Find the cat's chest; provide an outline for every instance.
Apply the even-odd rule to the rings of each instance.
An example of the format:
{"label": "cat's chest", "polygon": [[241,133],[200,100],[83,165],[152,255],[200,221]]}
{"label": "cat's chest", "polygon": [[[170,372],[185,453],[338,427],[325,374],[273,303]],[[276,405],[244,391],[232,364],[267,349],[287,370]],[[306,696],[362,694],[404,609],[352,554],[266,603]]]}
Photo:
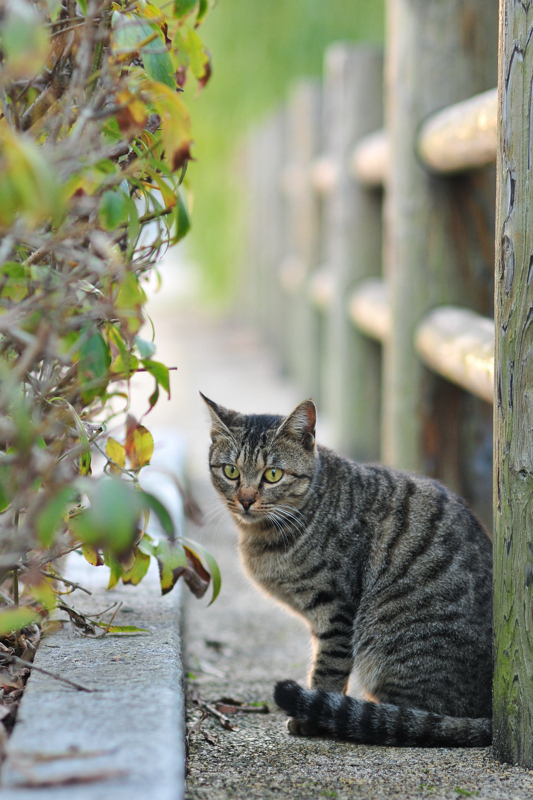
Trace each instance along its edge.
{"label": "cat's chest", "polygon": [[324,626],[327,615],[325,607],[314,607],[313,599],[320,588],[315,580],[302,581],[298,574],[301,570],[302,564],[297,568],[289,555],[283,553],[259,552],[257,548],[247,546],[241,542],[239,548],[244,569],[251,579],[269,594],[289,607],[305,618],[314,631],[321,630]]}

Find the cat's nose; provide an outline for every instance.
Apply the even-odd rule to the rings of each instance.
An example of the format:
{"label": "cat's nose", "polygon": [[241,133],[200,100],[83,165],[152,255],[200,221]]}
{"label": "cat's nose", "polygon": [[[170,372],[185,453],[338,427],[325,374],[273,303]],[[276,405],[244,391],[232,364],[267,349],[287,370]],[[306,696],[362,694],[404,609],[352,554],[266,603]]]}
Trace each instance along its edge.
{"label": "cat's nose", "polygon": [[243,497],[238,499],[245,511],[249,510],[249,509],[253,504],[255,502],[255,498],[249,498]]}

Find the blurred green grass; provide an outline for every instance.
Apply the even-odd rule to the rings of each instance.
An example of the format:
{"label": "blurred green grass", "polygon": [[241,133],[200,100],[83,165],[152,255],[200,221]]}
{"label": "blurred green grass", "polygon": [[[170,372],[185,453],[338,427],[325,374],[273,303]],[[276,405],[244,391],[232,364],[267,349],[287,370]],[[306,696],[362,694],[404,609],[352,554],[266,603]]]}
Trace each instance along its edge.
{"label": "blurred green grass", "polygon": [[193,229],[187,243],[191,257],[200,269],[206,299],[222,303],[228,302],[234,295],[243,254],[245,234],[243,201],[239,180],[239,164],[246,135],[253,123],[281,103],[295,78],[303,76],[321,76],[324,50],[333,40],[382,42],[384,21],[383,0],[219,0],[200,30],[201,36],[212,57],[213,75],[203,93],[194,98],[195,86],[188,86],[187,91],[195,140],[193,152],[196,161],[190,164],[189,173],[194,194]]}

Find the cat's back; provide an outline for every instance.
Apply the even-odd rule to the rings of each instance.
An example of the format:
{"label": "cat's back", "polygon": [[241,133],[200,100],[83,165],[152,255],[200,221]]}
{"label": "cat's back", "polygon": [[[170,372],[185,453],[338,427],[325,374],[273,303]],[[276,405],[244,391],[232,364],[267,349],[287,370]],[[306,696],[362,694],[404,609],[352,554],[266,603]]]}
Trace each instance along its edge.
{"label": "cat's back", "polygon": [[434,479],[378,464],[359,464],[319,445],[321,468],[323,479],[314,519],[317,526],[328,520],[334,520],[364,547],[373,579],[376,573],[395,566],[405,570],[437,549],[457,564],[469,562],[472,567],[490,575],[492,560],[492,544],[486,530],[462,498]]}
{"label": "cat's back", "polygon": [[[356,524],[361,531],[366,531],[366,549],[354,633],[354,655],[362,681],[379,698],[386,685],[387,701],[425,705],[432,710],[461,715],[484,716],[490,709],[492,605],[492,544],[484,528],[462,499],[435,480],[375,465],[353,465],[354,482],[366,487],[366,505],[359,508]],[[414,667],[424,677],[416,685],[416,697],[405,699],[405,688],[413,683],[408,677]],[[446,687],[454,684],[462,687],[453,694]]]}

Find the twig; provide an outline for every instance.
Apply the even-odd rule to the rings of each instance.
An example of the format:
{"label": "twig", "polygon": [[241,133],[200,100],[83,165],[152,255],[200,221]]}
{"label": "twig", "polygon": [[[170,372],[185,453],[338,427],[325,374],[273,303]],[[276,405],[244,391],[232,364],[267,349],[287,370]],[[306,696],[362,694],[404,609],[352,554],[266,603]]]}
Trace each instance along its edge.
{"label": "twig", "polygon": [[41,574],[46,577],[53,578],[51,579],[57,580],[68,586],[72,587],[74,589],[78,589],[89,595],[92,595],[92,592],[88,590],[79,584],[66,579],[61,576],[57,574],[41,570]]}
{"label": "twig", "polygon": [[228,730],[235,731],[239,730],[239,726],[231,721],[228,717],[220,712],[213,706],[198,698],[196,701],[199,707],[218,719],[221,723],[224,728]]}
{"label": "twig", "polygon": [[12,598],[8,595],[7,594],[0,590],[0,598],[4,600],[8,605],[14,605],[14,602]]}
{"label": "twig", "polygon": [[124,603],[120,602],[117,606],[117,607],[114,611],[109,622],[108,622],[107,626],[102,635],[106,635],[109,631],[111,627],[116,615]]}
{"label": "twig", "polygon": [[44,669],[22,659],[17,656],[2,653],[0,658],[10,662],[15,662],[27,668],[32,669],[60,682],[64,683],[77,690],[91,693],[100,691],[97,689],[89,688],[65,678],[57,674]]}

